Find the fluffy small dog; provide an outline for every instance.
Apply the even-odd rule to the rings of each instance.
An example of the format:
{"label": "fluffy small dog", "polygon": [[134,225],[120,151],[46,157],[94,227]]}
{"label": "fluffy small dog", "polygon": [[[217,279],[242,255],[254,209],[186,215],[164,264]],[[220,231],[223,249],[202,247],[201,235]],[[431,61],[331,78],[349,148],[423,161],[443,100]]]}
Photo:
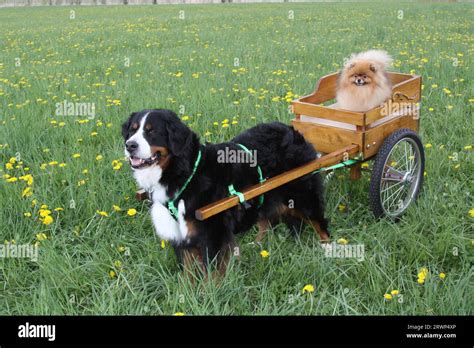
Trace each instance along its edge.
{"label": "fluffy small dog", "polygon": [[[140,187],[148,191],[152,201],[151,216],[156,232],[160,238],[170,241],[175,250],[180,264],[188,268],[194,258],[204,270],[212,260],[218,258],[220,271],[225,270],[230,254],[235,252],[234,235],[248,231],[254,224],[258,224],[260,240],[270,226],[281,219],[292,229],[299,230],[300,224],[304,222],[312,226],[324,241],[329,239],[328,222],[324,216],[323,185],[319,174],[305,176],[265,193],[263,202],[256,198],[249,200],[246,206],[240,205],[202,221],[196,220],[195,211],[199,208],[229,196],[229,184],[239,191],[259,182],[257,168],[246,163],[221,162],[218,157],[221,152],[239,150],[241,144],[258,154],[258,164],[265,177],[272,177],[316,159],[317,154],[312,145],[290,126],[276,122],[258,125],[235,137],[232,141],[218,144],[201,144],[197,135],[180,120],[174,112],[162,108],[132,113],[122,127],[126,155],[129,159],[133,174]],[[170,209],[170,200],[175,202],[176,212]]]}
{"label": "fluffy small dog", "polygon": [[386,68],[391,65],[392,59],[385,51],[377,50],[371,50],[357,54],[353,54],[345,65],[339,76],[336,96],[337,104],[335,107],[342,109],[359,112],[367,111],[383,104],[392,94],[392,90],[391,83],[386,73]]}

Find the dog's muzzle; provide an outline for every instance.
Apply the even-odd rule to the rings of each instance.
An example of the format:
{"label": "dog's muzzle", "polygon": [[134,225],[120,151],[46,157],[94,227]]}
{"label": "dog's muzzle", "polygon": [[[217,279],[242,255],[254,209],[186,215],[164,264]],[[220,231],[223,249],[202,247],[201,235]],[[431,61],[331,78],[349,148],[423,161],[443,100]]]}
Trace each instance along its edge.
{"label": "dog's muzzle", "polygon": [[152,165],[157,164],[160,162],[161,157],[161,153],[157,152],[152,156],[148,158],[144,159],[138,157],[132,156],[130,156],[129,159],[130,164],[133,169],[139,169],[152,166]]}

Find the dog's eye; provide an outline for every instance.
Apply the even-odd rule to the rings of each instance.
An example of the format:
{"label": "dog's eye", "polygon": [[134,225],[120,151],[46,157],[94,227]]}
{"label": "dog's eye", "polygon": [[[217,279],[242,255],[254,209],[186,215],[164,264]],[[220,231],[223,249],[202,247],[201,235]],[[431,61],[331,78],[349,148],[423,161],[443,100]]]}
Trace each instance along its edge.
{"label": "dog's eye", "polygon": [[363,78],[366,79],[367,77],[367,75],[363,75]]}

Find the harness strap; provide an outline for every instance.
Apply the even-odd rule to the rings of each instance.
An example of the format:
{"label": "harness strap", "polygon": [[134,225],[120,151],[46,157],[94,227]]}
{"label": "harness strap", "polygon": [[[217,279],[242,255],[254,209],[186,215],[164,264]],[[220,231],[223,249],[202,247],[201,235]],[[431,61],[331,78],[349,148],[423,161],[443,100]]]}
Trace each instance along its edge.
{"label": "harness strap", "polygon": [[[239,201],[241,204],[245,202],[246,201],[243,193],[236,191],[232,183],[228,188],[230,196],[236,195],[239,199]],[[263,177],[263,174],[260,166],[257,163],[257,171],[259,175],[259,183],[263,183],[267,180]],[[242,144],[238,143],[235,144],[241,147],[241,148],[252,157],[254,157],[253,156],[250,150]],[[263,194],[259,196],[258,207],[257,205],[258,208],[262,206],[264,202],[264,196]]]}
{"label": "harness strap", "polygon": [[177,219],[178,217],[178,210],[175,205],[175,202],[184,191],[192,179],[196,171],[201,159],[201,155],[202,155],[201,149],[200,148],[191,174],[180,189],[177,191],[173,197],[173,199],[169,200],[167,204],[170,214]]}

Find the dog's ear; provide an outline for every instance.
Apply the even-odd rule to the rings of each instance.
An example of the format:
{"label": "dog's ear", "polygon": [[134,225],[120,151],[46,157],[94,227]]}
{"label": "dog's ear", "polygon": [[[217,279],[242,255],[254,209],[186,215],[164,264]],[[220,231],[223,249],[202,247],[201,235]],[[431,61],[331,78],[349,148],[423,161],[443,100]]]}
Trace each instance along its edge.
{"label": "dog's ear", "polygon": [[186,125],[184,125],[174,112],[170,111],[171,115],[166,125],[167,135],[167,142],[168,148],[173,155],[179,157],[187,153],[191,152],[192,141],[195,135]]}
{"label": "dog's ear", "polygon": [[370,65],[370,70],[375,73],[376,71],[377,70],[375,65],[373,64]]}
{"label": "dog's ear", "polygon": [[122,137],[123,135],[124,139],[127,139],[128,137],[129,130],[132,118],[134,117],[136,113],[134,111],[129,117],[122,125]]}

